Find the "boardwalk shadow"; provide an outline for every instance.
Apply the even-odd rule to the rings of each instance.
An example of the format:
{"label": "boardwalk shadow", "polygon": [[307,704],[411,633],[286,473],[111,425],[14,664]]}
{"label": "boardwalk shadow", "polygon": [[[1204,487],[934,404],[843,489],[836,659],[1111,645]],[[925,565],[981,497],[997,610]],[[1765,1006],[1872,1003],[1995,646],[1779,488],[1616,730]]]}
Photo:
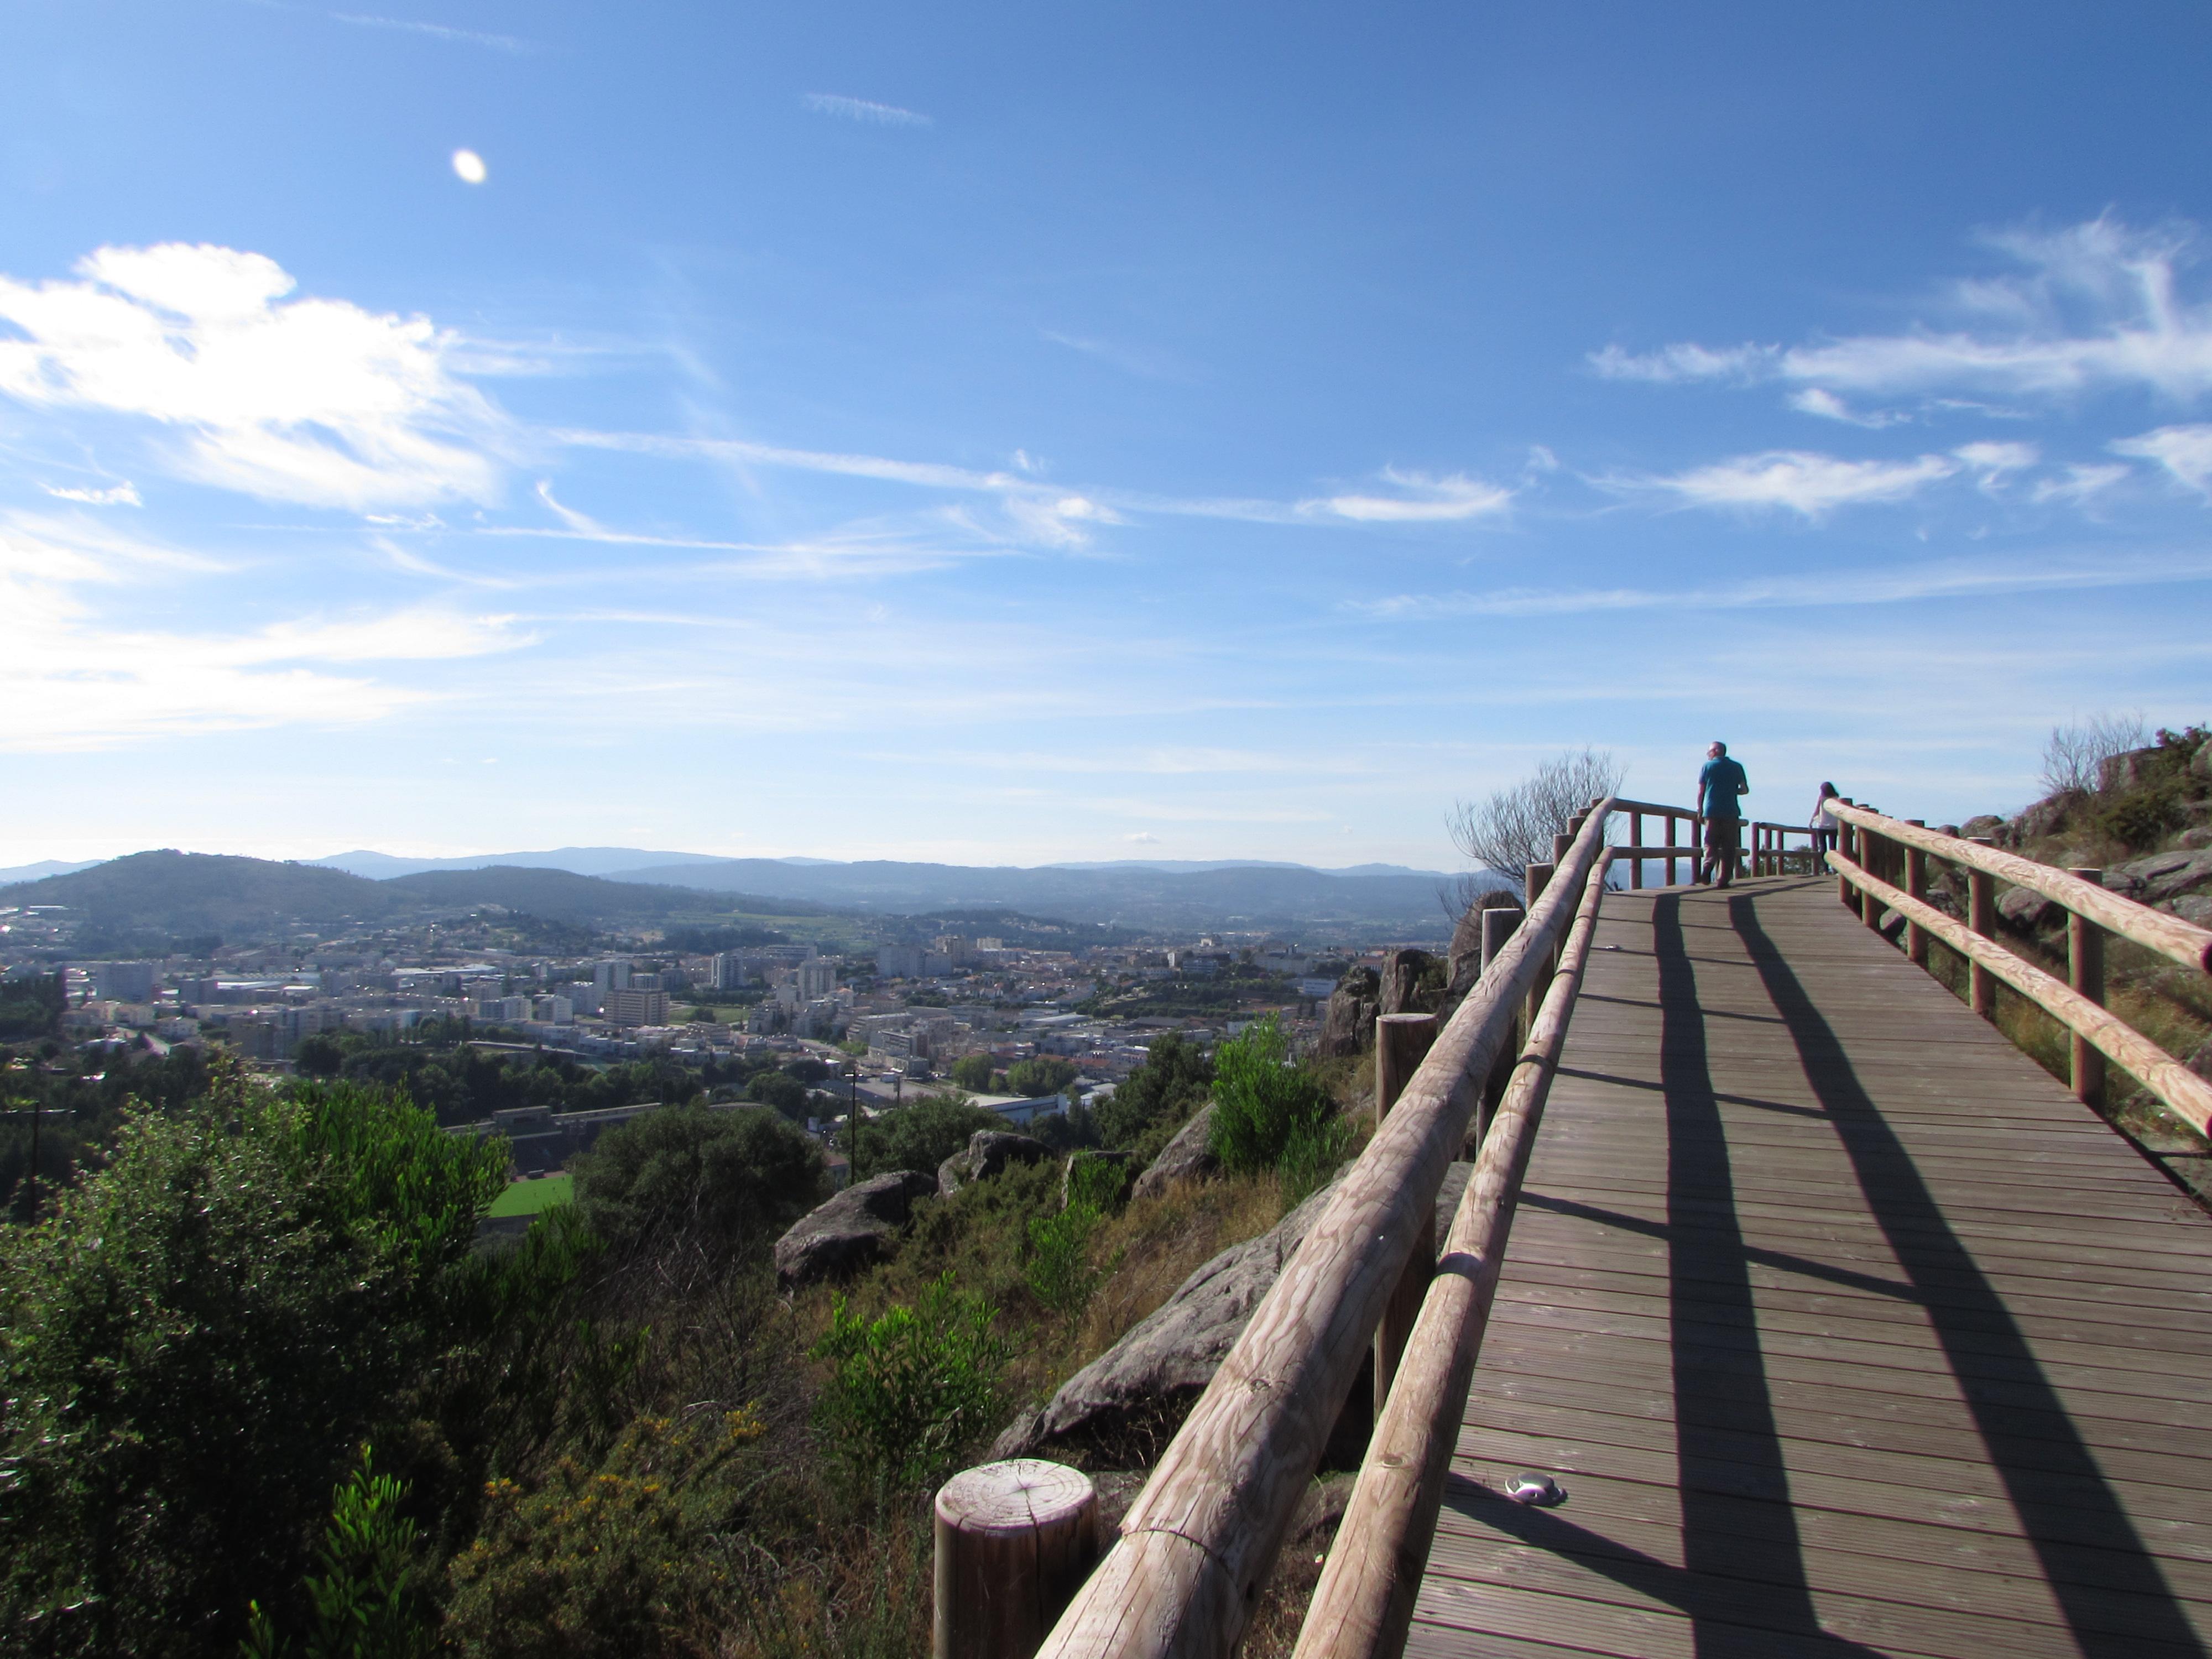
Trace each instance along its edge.
{"label": "boardwalk shadow", "polygon": [[[1670,1338],[1685,1579],[1698,1590],[1677,1601],[1691,1617],[1694,1649],[1699,1656],[1745,1653],[1747,1623],[1757,1623],[1778,1655],[1804,1651],[1826,1641],[1808,1585],[1758,1331],[1748,1255],[1735,1215],[1734,1188],[1723,1121],[1711,1075],[1705,1014],[1698,995],[1696,963],[1685,937],[1682,895],[1667,894],[1654,901],[1653,919],[1662,1027],[1661,1076],[1668,1144],[1667,1210]],[[1771,1524],[1748,1532],[1734,1523],[1747,1497],[1766,1504]],[[1749,1343],[1712,1352],[1711,1328],[1719,1322],[1748,1334]],[[1728,1618],[1722,1610],[1736,1605],[1757,1613]]]}
{"label": "boardwalk shadow", "polygon": [[[2081,1653],[2094,1659],[2159,1653],[2203,1656],[2204,1649],[2005,1303],[1955,1232],[1906,1149],[1856,1077],[1844,1042],[1820,1012],[1815,999],[1760,925],[1753,895],[1730,898],[1728,913],[1796,1047],[1807,1078],[1832,1124],[1876,1223],[1923,1304],[1959,1387]],[[1667,923],[1662,920],[1662,985],[1667,987]],[[1703,1136],[1696,1111],[1685,1108],[1685,1127]],[[2094,1570],[2084,1571],[2082,1545],[2094,1546]],[[1670,1124],[1677,1112],[1669,1088]],[[1916,972],[1899,959],[1896,972]]]}

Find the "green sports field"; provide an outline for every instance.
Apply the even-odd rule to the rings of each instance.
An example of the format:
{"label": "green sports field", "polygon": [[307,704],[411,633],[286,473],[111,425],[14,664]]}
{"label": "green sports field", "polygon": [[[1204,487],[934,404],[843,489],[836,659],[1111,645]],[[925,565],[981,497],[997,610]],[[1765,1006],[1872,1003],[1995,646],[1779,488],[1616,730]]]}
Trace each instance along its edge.
{"label": "green sports field", "polygon": [[536,1214],[553,1206],[570,1201],[573,1196],[573,1176],[564,1174],[511,1182],[495,1201],[488,1213],[491,1218]]}

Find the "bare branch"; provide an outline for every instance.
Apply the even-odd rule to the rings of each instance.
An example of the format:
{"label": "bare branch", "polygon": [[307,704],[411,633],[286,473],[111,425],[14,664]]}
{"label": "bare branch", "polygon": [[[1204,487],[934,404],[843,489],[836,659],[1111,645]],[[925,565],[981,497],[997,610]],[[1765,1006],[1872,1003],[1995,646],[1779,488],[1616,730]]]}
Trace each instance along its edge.
{"label": "bare branch", "polygon": [[2048,795],[2093,792],[2097,787],[2101,763],[2112,757],[2147,745],[2147,736],[2142,714],[2139,712],[2099,715],[2075,724],[2053,728],[2045,750],[2042,780]]}
{"label": "bare branch", "polygon": [[[1529,864],[1548,860],[1553,836],[1566,833],[1572,816],[1587,809],[1594,799],[1617,793],[1626,771],[1611,753],[1584,747],[1542,763],[1529,778],[1479,803],[1460,802],[1446,822],[1455,844],[1467,858],[1519,885]],[[1469,904],[1492,883],[1475,872],[1462,877],[1460,890]]]}

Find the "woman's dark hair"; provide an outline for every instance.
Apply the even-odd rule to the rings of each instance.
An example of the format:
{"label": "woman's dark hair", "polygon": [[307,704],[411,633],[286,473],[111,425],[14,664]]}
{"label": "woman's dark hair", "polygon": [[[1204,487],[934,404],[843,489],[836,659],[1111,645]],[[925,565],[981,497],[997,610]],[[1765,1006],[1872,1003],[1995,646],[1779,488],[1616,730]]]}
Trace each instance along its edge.
{"label": "woman's dark hair", "polygon": [[1822,798],[1826,798],[1837,795],[1838,792],[1835,785],[1832,782],[1824,781],[1820,787]]}

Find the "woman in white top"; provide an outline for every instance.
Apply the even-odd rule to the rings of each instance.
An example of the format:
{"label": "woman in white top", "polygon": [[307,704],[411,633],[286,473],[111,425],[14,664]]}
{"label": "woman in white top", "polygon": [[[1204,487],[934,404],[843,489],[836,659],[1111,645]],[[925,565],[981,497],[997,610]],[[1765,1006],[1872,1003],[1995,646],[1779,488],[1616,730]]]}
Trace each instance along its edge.
{"label": "woman in white top", "polygon": [[1816,868],[1826,853],[1838,845],[1837,821],[1829,804],[1838,798],[1838,793],[1833,782],[1823,782],[1820,787],[1820,796],[1809,821],[1813,836]]}

